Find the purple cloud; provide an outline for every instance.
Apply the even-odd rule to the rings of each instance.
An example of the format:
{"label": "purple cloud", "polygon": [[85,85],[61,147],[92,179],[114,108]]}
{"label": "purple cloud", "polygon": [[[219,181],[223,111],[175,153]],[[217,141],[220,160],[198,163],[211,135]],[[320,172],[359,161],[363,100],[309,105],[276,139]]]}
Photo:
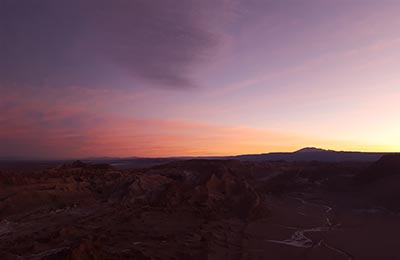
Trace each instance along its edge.
{"label": "purple cloud", "polygon": [[220,26],[230,1],[218,0],[161,0],[84,0],[55,1],[51,0],[32,1],[26,0],[17,1],[5,0],[1,2],[0,15],[1,32],[0,55],[0,82],[21,85],[53,85],[57,86],[68,85],[90,85],[114,83],[122,77],[130,77],[151,82],[155,85],[163,86],[186,87],[196,85],[190,75],[196,67],[212,57],[221,40]]}

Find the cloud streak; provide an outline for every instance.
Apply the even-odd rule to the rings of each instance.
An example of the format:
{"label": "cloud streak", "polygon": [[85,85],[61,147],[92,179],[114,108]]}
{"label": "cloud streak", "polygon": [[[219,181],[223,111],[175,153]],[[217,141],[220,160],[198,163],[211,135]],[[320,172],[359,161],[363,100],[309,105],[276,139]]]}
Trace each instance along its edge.
{"label": "cloud streak", "polygon": [[0,81],[21,85],[51,85],[59,87],[65,85],[81,85],[116,84],[123,78],[132,78],[145,81],[160,87],[190,87],[196,84],[191,75],[195,68],[212,58],[223,38],[220,28],[223,22],[221,17],[229,11],[229,1],[219,0],[215,1],[207,0],[200,1],[190,0],[166,0],[162,1],[150,0],[85,0],[55,1],[49,0],[33,1],[25,0],[19,1],[5,0],[1,3],[0,14],[1,34],[0,57]]}

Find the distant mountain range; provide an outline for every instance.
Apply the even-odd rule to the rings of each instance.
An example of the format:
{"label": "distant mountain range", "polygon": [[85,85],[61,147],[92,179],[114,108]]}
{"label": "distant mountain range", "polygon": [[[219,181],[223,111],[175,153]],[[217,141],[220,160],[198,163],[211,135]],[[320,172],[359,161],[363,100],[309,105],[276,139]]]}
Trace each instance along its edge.
{"label": "distant mountain range", "polygon": [[257,154],[242,155],[230,157],[228,158],[236,159],[244,161],[316,161],[331,162],[354,161],[375,161],[379,159],[387,153],[363,152],[354,152],[342,151],[326,150],[318,148],[311,147],[307,147],[294,152],[273,153]]}
{"label": "distant mountain range", "polygon": [[[286,161],[290,162],[299,161],[310,161],[333,162],[344,162],[348,161],[359,162],[370,162],[379,160],[383,155],[392,153],[364,152],[358,152],[340,151],[328,150],[312,147],[307,147],[294,152],[278,152],[258,154],[251,154],[232,156],[185,157],[146,158],[136,157],[128,157],[124,158],[116,157],[96,157],[86,158],[64,159],[58,161],[69,161],[79,159],[83,161],[99,163],[98,162],[123,165],[121,164],[138,164],[143,165],[160,164],[178,160],[197,159],[230,159],[244,161]],[[34,161],[40,159],[15,157],[0,157],[0,161]],[[49,161],[56,161],[54,158]],[[43,161],[47,161],[44,159],[39,160]]]}
{"label": "distant mountain range", "polygon": [[142,164],[154,163],[158,164],[177,160],[198,159],[212,159],[250,161],[286,161],[291,162],[300,161],[340,162],[371,162],[379,160],[383,155],[391,153],[362,152],[356,152],[340,151],[328,150],[312,147],[307,147],[294,152],[267,153],[259,154],[252,154],[232,156],[208,157],[186,157],[164,158],[124,158],[114,159],[112,163],[133,163],[137,162]]}

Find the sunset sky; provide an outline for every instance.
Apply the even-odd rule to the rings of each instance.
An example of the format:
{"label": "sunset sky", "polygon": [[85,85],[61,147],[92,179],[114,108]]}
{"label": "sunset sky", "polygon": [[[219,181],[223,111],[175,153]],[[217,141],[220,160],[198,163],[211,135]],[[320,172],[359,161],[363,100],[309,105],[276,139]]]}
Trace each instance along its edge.
{"label": "sunset sky", "polygon": [[144,156],[148,157],[226,155],[296,150],[308,146],[339,150],[376,151],[400,151],[400,1],[389,0],[61,0],[0,0],[0,156],[55,158],[101,156]]}

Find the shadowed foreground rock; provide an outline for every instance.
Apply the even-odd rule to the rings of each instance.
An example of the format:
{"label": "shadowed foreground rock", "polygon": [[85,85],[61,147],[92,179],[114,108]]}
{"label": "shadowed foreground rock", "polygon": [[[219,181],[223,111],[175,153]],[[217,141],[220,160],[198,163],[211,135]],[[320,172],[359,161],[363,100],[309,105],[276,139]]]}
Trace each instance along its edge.
{"label": "shadowed foreground rock", "polygon": [[199,161],[189,161],[169,164],[136,172],[119,172],[105,165],[90,165],[79,162],[38,173],[24,174],[1,173],[0,178],[1,197],[0,206],[0,251],[1,259],[218,259],[225,258],[230,259],[240,257],[244,229],[248,222],[267,215],[264,199],[246,180],[245,176],[239,177],[229,168],[237,162]]}
{"label": "shadowed foreground rock", "polygon": [[0,259],[48,260],[55,259],[87,260],[98,259],[210,259],[257,260],[262,259],[299,260],[352,260],[400,259],[399,246],[400,223],[398,157],[389,156],[375,163],[355,162],[243,162],[231,160],[193,160],[173,162],[139,170],[119,170],[104,164],[91,164],[76,162],[35,173],[27,171],[27,164],[23,165],[24,171],[19,173],[14,171],[0,173]]}
{"label": "shadowed foreground rock", "polygon": [[388,209],[396,211],[400,211],[400,191],[399,187],[400,179],[400,154],[386,154],[379,160],[370,165],[366,170],[356,176],[355,181],[357,184],[361,186],[364,191],[370,198],[370,200],[375,201],[379,204]]}

